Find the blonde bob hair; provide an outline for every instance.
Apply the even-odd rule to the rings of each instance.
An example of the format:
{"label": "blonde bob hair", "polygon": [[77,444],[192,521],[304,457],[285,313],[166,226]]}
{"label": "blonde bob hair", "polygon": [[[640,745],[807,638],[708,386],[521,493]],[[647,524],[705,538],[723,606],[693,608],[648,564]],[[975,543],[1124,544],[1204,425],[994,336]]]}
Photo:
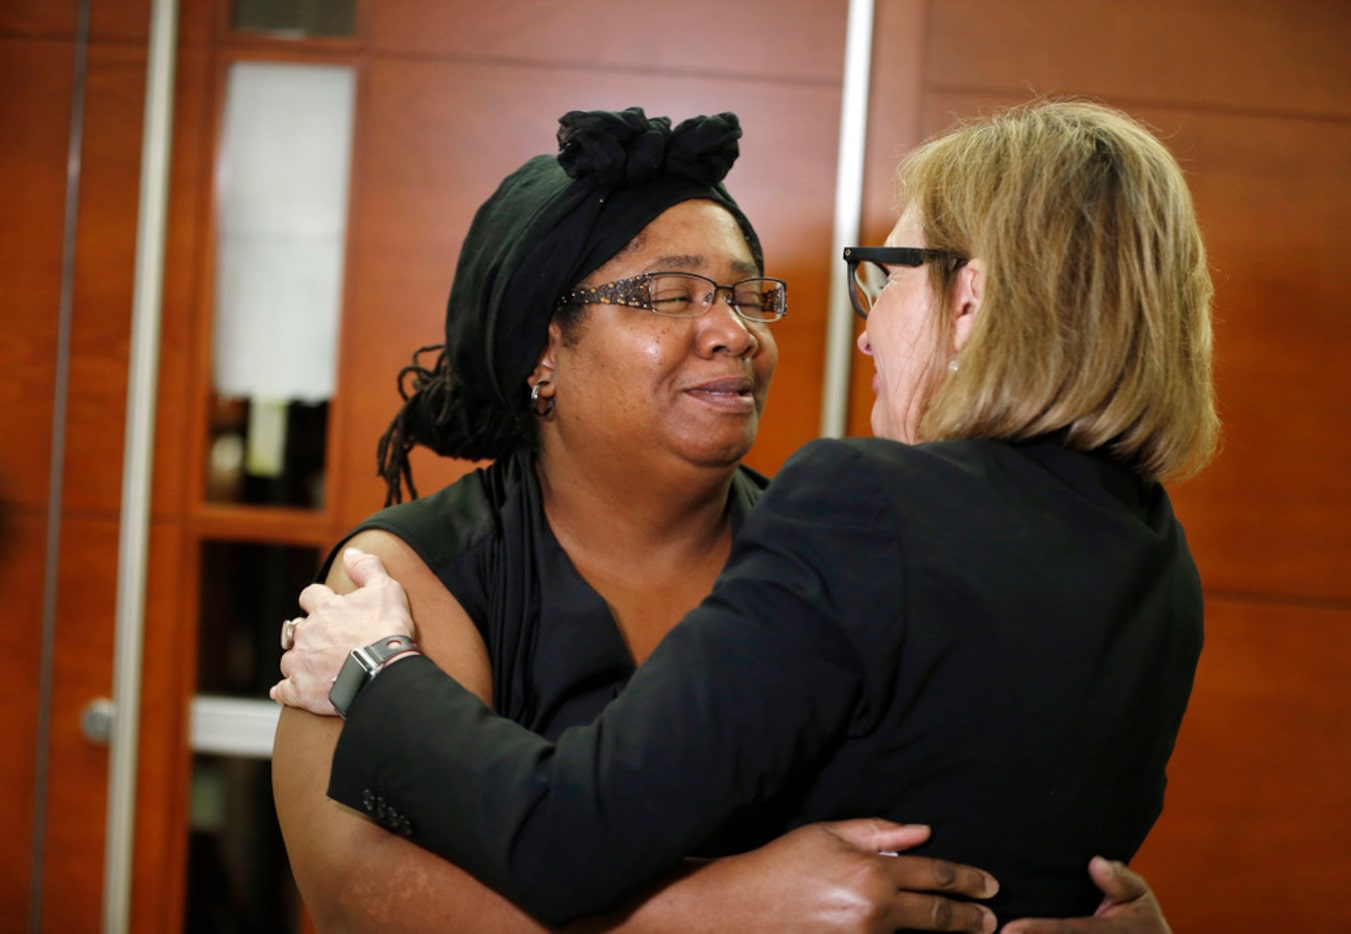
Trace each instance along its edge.
{"label": "blonde bob hair", "polygon": [[900,205],[915,214],[929,246],[981,260],[985,274],[979,311],[955,372],[948,371],[954,317],[949,302],[957,269],[941,263],[929,266],[939,309],[933,321],[939,333],[918,432],[921,440],[968,438],[1023,439],[1063,430],[1068,446],[1085,450],[1102,449],[1148,478],[1176,480],[1196,472],[1212,458],[1220,435],[1211,375],[1211,277],[1190,194],[1177,161],[1150,132],[1122,112],[1084,101],[1036,101],[961,126],[922,145],[898,169]]}

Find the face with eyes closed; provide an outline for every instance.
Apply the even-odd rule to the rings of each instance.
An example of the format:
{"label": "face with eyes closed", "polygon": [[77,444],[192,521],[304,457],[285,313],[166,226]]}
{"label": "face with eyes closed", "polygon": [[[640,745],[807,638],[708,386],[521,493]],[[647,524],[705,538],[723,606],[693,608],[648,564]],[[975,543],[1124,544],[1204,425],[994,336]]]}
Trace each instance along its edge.
{"label": "face with eyes closed", "polygon": [[[767,324],[747,322],[732,310],[723,291],[710,309],[694,318],[668,317],[630,306],[594,304],[585,307],[582,320],[565,333],[556,322],[550,326],[550,340],[531,379],[551,379],[556,412],[542,429],[545,453],[569,449],[636,461],[651,456],[671,456],[698,466],[728,466],[740,461],[754,441],[765,399],[777,362],[777,348]],[[578,284],[589,287],[658,271],[695,273],[726,285],[760,274],[738,224],[729,212],[709,200],[690,200],[673,205],[649,224],[630,245]]]}

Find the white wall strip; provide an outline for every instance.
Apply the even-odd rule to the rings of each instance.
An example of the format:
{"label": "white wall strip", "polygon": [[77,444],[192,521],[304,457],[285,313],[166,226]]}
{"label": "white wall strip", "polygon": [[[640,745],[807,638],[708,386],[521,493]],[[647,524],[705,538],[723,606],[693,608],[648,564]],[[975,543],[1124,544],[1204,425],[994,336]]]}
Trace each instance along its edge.
{"label": "white wall strip", "polygon": [[134,841],[142,651],[155,414],[171,142],[177,22],[177,0],[154,0],[151,11],[136,248],[119,541],[113,683],[114,714],[111,735],[104,872],[103,925],[104,934],[121,934],[129,929]]}
{"label": "white wall strip", "polygon": [[191,746],[194,753],[271,759],[274,735],[281,709],[280,705],[271,701],[254,700],[204,695],[198,695],[192,700],[191,715]]}
{"label": "white wall strip", "polygon": [[831,247],[831,269],[823,395],[820,432],[823,437],[838,437],[844,434],[847,420],[853,340],[853,314],[847,294],[846,270],[840,256],[846,246],[857,245],[860,227],[874,15],[873,0],[850,0],[846,38],[833,239]]}

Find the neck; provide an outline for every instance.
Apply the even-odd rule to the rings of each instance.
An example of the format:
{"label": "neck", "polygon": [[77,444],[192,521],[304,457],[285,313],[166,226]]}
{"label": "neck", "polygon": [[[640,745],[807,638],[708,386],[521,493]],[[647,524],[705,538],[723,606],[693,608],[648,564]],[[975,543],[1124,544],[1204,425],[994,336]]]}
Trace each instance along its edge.
{"label": "neck", "polygon": [[546,448],[536,461],[546,515],[559,542],[575,563],[596,567],[636,570],[635,564],[651,569],[688,567],[693,560],[704,561],[717,554],[719,567],[730,546],[731,522],[726,502],[737,466],[701,467],[687,464],[673,465],[665,471],[637,467],[609,459],[603,464],[551,455]]}

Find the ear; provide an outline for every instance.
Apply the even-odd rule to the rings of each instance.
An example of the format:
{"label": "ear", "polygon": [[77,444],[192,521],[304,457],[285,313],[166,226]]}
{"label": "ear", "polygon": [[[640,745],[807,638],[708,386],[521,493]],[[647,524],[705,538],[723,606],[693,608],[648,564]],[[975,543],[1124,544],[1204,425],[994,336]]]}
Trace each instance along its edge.
{"label": "ear", "polygon": [[548,340],[531,374],[527,380],[527,384],[532,387],[539,381],[544,380],[553,381],[555,371],[555,359],[557,350],[562,344],[561,326],[555,321],[549,323],[548,334]]}
{"label": "ear", "polygon": [[958,270],[954,288],[952,307],[954,311],[954,351],[959,352],[966,345],[974,330],[986,283],[986,272],[983,261],[979,259],[971,259]]}

